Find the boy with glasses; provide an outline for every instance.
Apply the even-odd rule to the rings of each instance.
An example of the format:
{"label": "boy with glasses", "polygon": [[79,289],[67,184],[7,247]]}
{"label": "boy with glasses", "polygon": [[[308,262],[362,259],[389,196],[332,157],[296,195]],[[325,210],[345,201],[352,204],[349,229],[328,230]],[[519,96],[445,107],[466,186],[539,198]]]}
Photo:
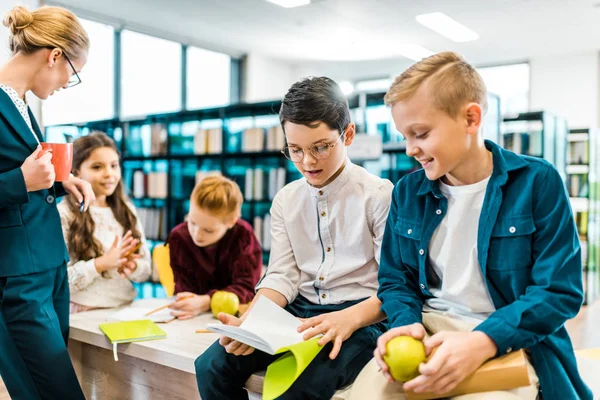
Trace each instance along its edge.
{"label": "boy with glasses", "polygon": [[[272,204],[271,251],[270,263],[265,276],[257,287],[257,297],[265,296],[304,321],[299,329],[307,339],[323,333],[319,343],[325,347],[284,395],[282,399],[302,399],[331,398],[337,390],[351,383],[370,358],[382,329],[380,322],[386,317],[380,310],[381,305],[376,296],[380,248],[391,197],[392,184],[351,163],[346,154],[346,147],[352,143],[356,128],[351,121],[347,100],[337,84],[327,77],[306,78],[294,84],[285,96],[279,113],[287,144],[283,152],[302,174],[304,178],[286,185],[276,196]],[[248,399],[243,383],[254,373],[264,369],[279,356],[272,356],[225,337],[221,339],[196,360],[196,375],[202,399]],[[242,320],[222,314],[218,317],[224,324],[239,325]]]}

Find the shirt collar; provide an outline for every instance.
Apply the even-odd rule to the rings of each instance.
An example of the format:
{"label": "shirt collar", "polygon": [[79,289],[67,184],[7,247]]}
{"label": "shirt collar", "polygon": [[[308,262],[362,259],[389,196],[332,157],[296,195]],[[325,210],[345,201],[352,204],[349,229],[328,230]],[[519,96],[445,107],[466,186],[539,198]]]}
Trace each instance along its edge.
{"label": "shirt collar", "polygon": [[346,158],[344,167],[341,173],[331,182],[325,186],[320,188],[316,188],[312,186],[306,182],[313,196],[323,196],[332,195],[338,192],[347,182],[350,176],[350,172],[354,166],[350,159]]}
{"label": "shirt collar", "polygon": [[[492,152],[493,158],[493,171],[490,182],[496,182],[500,186],[506,183],[509,172],[520,169],[528,165],[527,160],[520,155],[504,149],[492,141],[485,140],[485,147]],[[439,184],[438,180],[432,181],[426,178],[423,181],[416,195],[425,195],[429,193],[433,193],[435,197],[440,198],[442,194],[439,188]]]}

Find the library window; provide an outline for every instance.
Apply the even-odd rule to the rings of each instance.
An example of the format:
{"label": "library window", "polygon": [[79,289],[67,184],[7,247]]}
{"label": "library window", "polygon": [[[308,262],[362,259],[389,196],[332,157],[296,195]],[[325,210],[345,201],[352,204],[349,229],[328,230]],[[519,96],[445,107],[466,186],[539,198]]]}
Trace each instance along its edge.
{"label": "library window", "polygon": [[528,63],[517,64],[487,67],[477,69],[484,81],[489,92],[500,96],[501,115],[512,114],[516,114],[529,111],[530,70],[530,67]]}
{"label": "library window", "polygon": [[127,30],[122,30],[121,37],[121,117],[125,118],[178,111],[181,109],[181,80],[182,68],[181,64],[182,48],[179,43]]}
{"label": "library window", "polygon": [[86,65],[79,74],[83,83],[59,92],[42,102],[42,121],[44,126],[68,123],[85,122],[113,118],[114,112],[114,28],[111,26],[83,19],[79,19],[88,34],[91,44]]}
{"label": "library window", "polygon": [[231,96],[231,59],[228,55],[195,47],[187,47],[187,109],[197,109],[229,105]]}

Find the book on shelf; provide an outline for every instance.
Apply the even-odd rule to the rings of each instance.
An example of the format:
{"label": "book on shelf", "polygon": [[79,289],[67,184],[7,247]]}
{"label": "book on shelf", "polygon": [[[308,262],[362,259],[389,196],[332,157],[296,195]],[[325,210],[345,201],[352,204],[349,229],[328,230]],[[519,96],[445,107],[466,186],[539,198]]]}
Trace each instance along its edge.
{"label": "book on shelf", "polygon": [[250,168],[246,170],[244,178],[243,187],[244,199],[248,201],[255,200],[267,200],[272,201],[278,191],[284,187],[286,182],[286,172],[285,168],[280,167],[278,168],[272,168],[268,169],[268,173],[264,168]]}
{"label": "book on shelf", "polygon": [[222,153],[223,147],[222,128],[217,128],[207,129],[199,128],[194,137],[194,155],[217,154]]}
{"label": "book on shelf", "polygon": [[263,216],[264,217],[255,216],[253,222],[253,229],[256,236],[261,246],[264,251],[270,251],[271,247],[271,235],[270,231],[271,223],[271,215],[268,213]]}
{"label": "book on shelf", "polygon": [[146,173],[142,170],[137,170],[133,172],[133,188],[132,193],[134,198],[140,198],[147,197],[159,199],[165,199],[168,195],[168,174],[165,172],[154,172]]}
{"label": "book on shelf", "polygon": [[575,212],[574,216],[578,232],[581,235],[587,235],[588,231],[589,212],[587,211],[578,211],[580,212]]}
{"label": "book on shelf", "polygon": [[165,125],[160,123],[153,123],[151,126],[151,145],[150,156],[167,155],[167,138],[168,134],[167,129]]}
{"label": "book on shelf", "polygon": [[267,150],[274,151],[280,150],[284,148],[285,142],[285,138],[282,127],[280,125],[276,125],[271,127],[267,129],[266,138],[266,146]]}
{"label": "book on shelf", "polygon": [[285,143],[284,133],[280,125],[264,128],[257,127],[245,129],[241,134],[241,152],[259,152],[265,150],[274,151],[282,149]]}
{"label": "book on shelf", "polygon": [[567,180],[567,187],[570,197],[587,197],[589,191],[588,178],[588,174],[569,174]]}
{"label": "book on shelf", "polygon": [[169,232],[169,229],[167,221],[167,212],[166,208],[153,208],[141,207],[137,209],[138,215],[146,236],[148,238],[156,240],[166,240]]}
{"label": "book on shelf", "polygon": [[589,163],[589,141],[574,141],[569,143],[567,155],[567,164],[575,164],[584,165]]}

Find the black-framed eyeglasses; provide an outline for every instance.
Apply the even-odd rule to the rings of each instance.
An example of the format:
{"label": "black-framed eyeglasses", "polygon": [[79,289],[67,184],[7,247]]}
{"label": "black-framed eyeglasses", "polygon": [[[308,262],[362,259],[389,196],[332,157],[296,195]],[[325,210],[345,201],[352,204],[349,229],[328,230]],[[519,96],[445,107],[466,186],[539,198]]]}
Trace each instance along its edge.
{"label": "black-framed eyeglasses", "polygon": [[[329,158],[331,154],[332,149],[345,135],[345,130],[334,143],[330,143],[320,142],[311,145],[308,150],[312,156],[319,160],[323,160]],[[285,146],[281,151],[286,158],[291,161],[295,163],[302,162],[305,156],[305,152],[304,148],[297,146]]]}
{"label": "black-framed eyeglasses", "polygon": [[72,69],[73,73],[70,78],[67,85],[67,89],[75,86],[81,84],[82,81],[72,63],[68,57],[63,50],[63,54],[65,58],[69,64]]}

